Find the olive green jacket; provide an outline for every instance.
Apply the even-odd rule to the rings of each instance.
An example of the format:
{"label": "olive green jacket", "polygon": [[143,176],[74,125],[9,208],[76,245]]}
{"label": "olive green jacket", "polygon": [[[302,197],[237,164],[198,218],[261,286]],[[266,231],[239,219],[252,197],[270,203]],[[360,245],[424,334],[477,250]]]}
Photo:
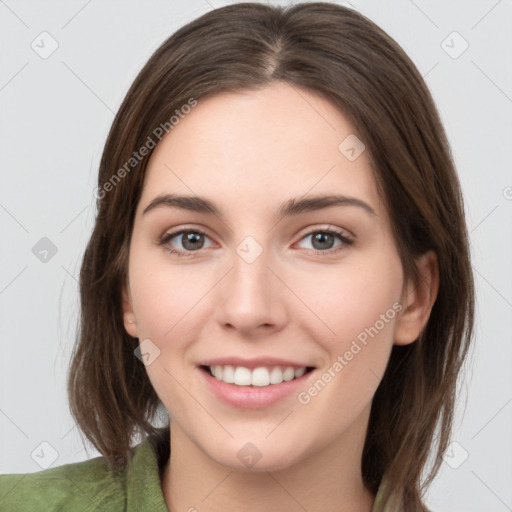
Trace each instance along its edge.
{"label": "olive green jacket", "polygon": [[[164,461],[147,438],[134,448],[128,463],[123,471],[116,473],[109,472],[105,459],[101,457],[48,469],[33,473],[0,475],[0,512],[59,512],[63,511],[82,512],[168,512],[161,487],[161,476],[167,457]],[[383,506],[382,499],[383,485],[380,486],[372,512],[392,512]]]}

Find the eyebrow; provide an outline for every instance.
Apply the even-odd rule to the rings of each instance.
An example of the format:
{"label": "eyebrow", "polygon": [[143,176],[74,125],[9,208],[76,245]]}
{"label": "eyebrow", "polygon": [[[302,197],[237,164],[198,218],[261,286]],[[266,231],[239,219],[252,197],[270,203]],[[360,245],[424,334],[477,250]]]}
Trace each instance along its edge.
{"label": "eyebrow", "polygon": [[[294,198],[287,201],[280,206],[274,214],[278,218],[282,218],[296,215],[307,212],[315,211],[335,206],[348,206],[359,207],[370,215],[377,216],[374,210],[370,205],[358,198],[342,195],[320,195],[303,198]],[[172,194],[164,194],[154,198],[143,211],[143,215],[156,208],[163,207],[176,208],[223,218],[222,211],[212,202],[205,198],[197,196],[180,196]]]}

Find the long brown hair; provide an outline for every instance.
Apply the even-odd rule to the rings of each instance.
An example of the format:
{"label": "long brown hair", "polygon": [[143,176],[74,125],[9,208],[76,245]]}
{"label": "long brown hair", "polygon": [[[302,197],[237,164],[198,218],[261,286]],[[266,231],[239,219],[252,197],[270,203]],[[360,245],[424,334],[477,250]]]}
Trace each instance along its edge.
{"label": "long brown hair", "polygon": [[[138,340],[129,336],[123,327],[121,290],[127,275],[128,250],[136,208],[152,148],[143,159],[133,154],[156,138],[157,128],[172,129],[170,118],[185,105],[217,93],[255,89],[280,81],[317,93],[339,108],[351,121],[369,151],[377,184],[389,212],[406,279],[418,279],[414,258],[432,249],[438,256],[440,288],[427,325],[414,344],[393,347],[387,370],[374,396],[362,461],[363,482],[375,494],[386,476],[386,492],[396,495],[407,511],[425,510],[421,497],[437,473],[450,438],[458,377],[472,338],[474,310],[474,287],[462,196],[449,145],[433,99],[418,70],[397,43],[370,20],[354,10],[330,3],[306,2],[285,7],[246,2],[212,10],[179,29],[156,50],[132,84],[116,116],[106,142],[99,169],[96,222],[83,258],[80,276],[81,319],[68,377],[68,389],[71,411],[82,432],[115,470],[125,466],[134,436],[169,435],[169,425],[162,430],[153,423],[161,403],[150,382],[143,364],[134,354]],[[421,481],[431,453],[433,462],[426,480]]]}

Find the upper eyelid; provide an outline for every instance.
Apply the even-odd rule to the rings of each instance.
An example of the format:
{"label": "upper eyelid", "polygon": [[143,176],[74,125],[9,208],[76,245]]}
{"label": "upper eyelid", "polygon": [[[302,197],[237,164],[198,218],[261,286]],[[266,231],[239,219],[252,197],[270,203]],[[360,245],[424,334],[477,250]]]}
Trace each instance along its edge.
{"label": "upper eyelid", "polygon": [[[354,236],[351,231],[346,228],[336,226],[328,223],[323,223],[325,224],[320,224],[315,227],[309,227],[301,229],[299,233],[308,234],[317,231],[328,231],[330,230],[347,232],[346,233],[351,236]],[[209,229],[201,226],[198,227],[194,226],[190,226],[184,225],[186,226],[174,228],[170,228],[164,231],[161,237],[171,234],[175,235],[185,231],[195,232],[193,231],[201,232],[209,236],[208,233]]]}

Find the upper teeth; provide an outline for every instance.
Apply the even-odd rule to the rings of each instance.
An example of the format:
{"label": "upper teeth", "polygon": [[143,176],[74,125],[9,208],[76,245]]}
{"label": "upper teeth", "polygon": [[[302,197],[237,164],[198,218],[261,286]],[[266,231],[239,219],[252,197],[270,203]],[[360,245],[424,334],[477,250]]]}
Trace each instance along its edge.
{"label": "upper teeth", "polygon": [[289,367],[282,369],[279,367],[268,368],[264,367],[259,367],[252,370],[248,368],[240,366],[236,367],[229,365],[217,365],[209,367],[211,372],[216,379],[226,383],[230,383],[241,386],[267,386],[273,384],[277,384],[300,377],[305,373],[306,367],[297,368]]}

